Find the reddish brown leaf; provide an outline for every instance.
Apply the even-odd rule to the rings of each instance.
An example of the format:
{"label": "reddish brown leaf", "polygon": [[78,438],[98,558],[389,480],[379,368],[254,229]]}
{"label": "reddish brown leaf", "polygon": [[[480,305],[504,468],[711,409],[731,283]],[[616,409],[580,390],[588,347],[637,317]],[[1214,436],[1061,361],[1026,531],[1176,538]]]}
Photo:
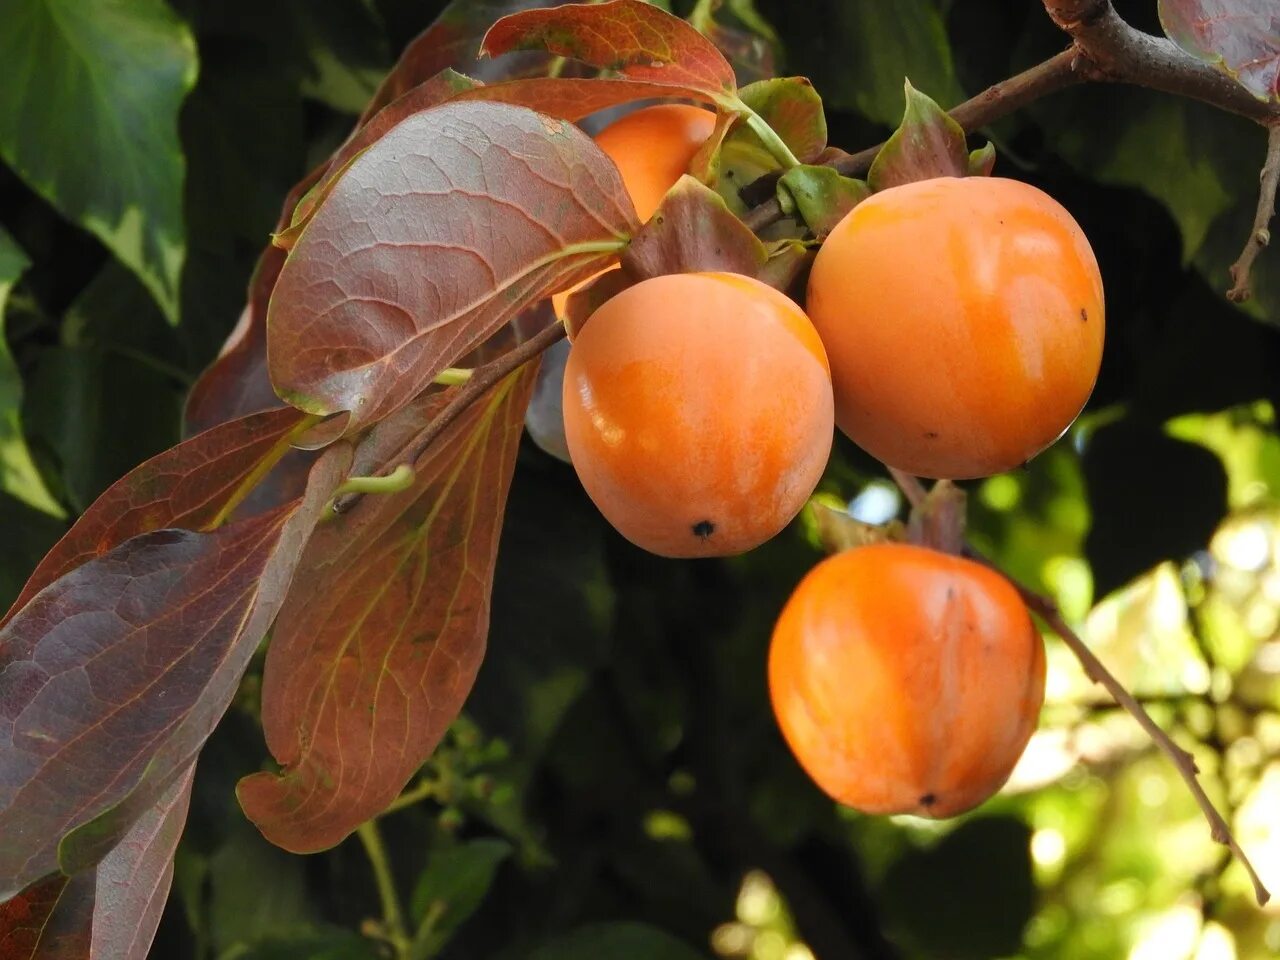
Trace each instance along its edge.
{"label": "reddish brown leaf", "polygon": [[98,864],[186,771],[229,703],[247,663],[278,610],[308,536],[351,461],[350,447],[341,444],[316,463],[306,497],[288,506],[205,533],[168,529],[141,534],[72,570],[42,589],[0,629],[0,826],[0,899],[57,870],[73,874]]}
{"label": "reddish brown leaf", "polygon": [[173,869],[173,856],[185,822],[194,768],[190,767],[138,821],[118,846],[95,868],[71,878],[59,874],[40,880],[0,907],[0,960],[145,960],[168,895]]}
{"label": "reddish brown leaf", "polygon": [[186,821],[194,772],[193,764],[133,826],[121,842],[96,866],[91,960],[145,960],[165,906],[173,874],[173,858]]}
{"label": "reddish brown leaf", "polygon": [[296,406],[316,414],[349,413],[345,429],[351,433],[396,411],[429,385],[437,374],[492,334],[528,304],[587,277],[611,260],[638,222],[614,165],[579,129],[522,108],[492,103],[449,103],[406,118],[361,155],[346,170],[290,254],[272,296],[268,320],[269,362],[276,391]]}
{"label": "reddish brown leaf", "polygon": [[230,498],[272,455],[288,445],[290,434],[303,419],[293,408],[282,408],[232,421],[186,441],[140,465],[103,493],[41,561],[0,625],[6,624],[35,594],[66,573],[135,536],[168,527],[201,528],[215,518]]}
{"label": "reddish brown leaf", "polygon": [[622,259],[623,268],[635,279],[640,280],[665,274],[707,271],[731,272],[755,277],[769,258],[764,245],[746,225],[730,211],[721,195],[686,174],[679,180],[629,246]]}
{"label": "reddish brown leaf", "polygon": [[733,97],[737,86],[733,69],[713,43],[685,21],[641,0],[613,0],[604,3],[577,4],[513,14],[496,22],[484,37],[480,53],[492,57],[519,50],[541,50],[571,58],[603,70],[617,71],[626,79],[703,93],[712,98]]}
{"label": "reddish brown leaf", "polygon": [[1280,7],[1275,0],[1159,0],[1159,15],[1166,34],[1183,49],[1199,59],[1214,64],[1261,100],[1280,101]]}
{"label": "reddish brown leaf", "polygon": [[[279,774],[259,773],[242,780],[237,791],[245,811],[271,842],[293,851],[316,851],[336,844],[362,822],[386,808],[435,747],[470,691],[485,648],[494,565],[506,496],[536,365],[527,365],[477,401],[445,431],[418,462],[413,489],[397,494],[364,497],[346,515],[317,529],[273,635],[263,679],[263,722],[271,752],[285,769]],[[374,429],[357,454],[355,470],[401,461],[453,392],[443,390],[418,399]]]}
{"label": "reddish brown leaf", "polygon": [[409,44],[379,88],[361,118],[362,125],[381,109],[446,69],[452,68],[486,82],[544,74],[551,59],[549,55],[533,53],[504,59],[501,63],[479,60],[477,56],[480,43],[487,29],[496,21],[512,13],[537,7],[554,7],[571,0],[452,0],[432,24]]}

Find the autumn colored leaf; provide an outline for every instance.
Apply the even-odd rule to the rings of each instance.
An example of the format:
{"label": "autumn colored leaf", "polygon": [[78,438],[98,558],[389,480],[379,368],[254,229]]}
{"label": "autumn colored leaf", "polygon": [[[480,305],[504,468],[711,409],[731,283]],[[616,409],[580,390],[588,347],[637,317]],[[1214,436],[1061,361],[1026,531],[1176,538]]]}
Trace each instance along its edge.
{"label": "autumn colored leaf", "polygon": [[251,656],[278,611],[307,538],[351,461],[350,447],[339,444],[317,462],[305,497],[291,505],[205,533],[169,528],[135,536],[59,577],[32,597],[0,630],[0,799],[0,900],[57,871],[74,874],[100,863],[186,771],[228,705]]}
{"label": "autumn colored leaf", "polygon": [[967,176],[970,171],[969,155],[963,128],[933,100],[905,81],[906,108],[900,125],[880,150],[872,164],[867,177],[868,184],[875,191],[919,180],[950,176],[957,177]]}
{"label": "autumn colored leaf", "polygon": [[622,258],[622,266],[635,279],[640,280],[665,274],[706,271],[733,272],[755,277],[766,262],[768,255],[764,245],[746,225],[729,210],[724,200],[715,191],[686,174],[673,187],[650,219],[635,237]]}
{"label": "autumn colored leaf", "polygon": [[232,421],[184,442],[141,464],[102,494],[40,562],[0,625],[4,625],[34,596],[58,578],[137,535],[169,527],[201,528],[218,516],[235,491],[252,479],[266,461],[288,445],[289,435],[303,419],[293,408],[282,408]]}
{"label": "autumn colored leaf", "polygon": [[1274,0],[1160,0],[1158,6],[1161,23],[1168,37],[1189,54],[1216,66],[1243,86],[1258,99],[1280,102],[1280,8]]}
{"label": "autumn colored leaf", "polygon": [[448,103],[404,119],[349,165],[288,256],[272,296],[268,317],[268,350],[272,379],[280,396],[316,415],[347,412],[346,431],[357,431],[403,407],[457,359],[490,336],[524,307],[597,272],[618,252],[639,224],[615,167],[587,136],[573,126],[521,108],[491,103]]}
{"label": "autumn colored leaf", "polygon": [[[468,696],[485,649],[493,574],[503,511],[524,416],[537,368],[533,363],[504,380],[465,411],[419,458],[413,488],[401,493],[364,497],[340,518],[321,526],[313,537],[273,635],[264,673],[263,721],[269,747],[283,768],[280,774],[261,772],[242,780],[237,791],[244,810],[270,841],[292,851],[317,851],[338,843],[361,823],[386,808],[433,750]],[[403,461],[453,392],[429,392],[375,427],[356,454],[356,472]]]}
{"label": "autumn colored leaf", "polygon": [[480,53],[492,57],[519,50],[542,50],[577,60],[603,70],[615,71],[626,79],[703,93],[715,100],[733,97],[737,87],[733,69],[714,44],[687,22],[641,0],[612,0],[595,4],[574,4],[548,9],[536,9],[507,16],[493,25],[484,37]]}
{"label": "autumn colored leaf", "polygon": [[19,894],[0,904],[0,960],[81,960],[89,955],[92,912],[93,884],[92,875],[73,881],[60,873],[37,880]]}
{"label": "autumn colored leaf", "polygon": [[486,82],[505,80],[528,76],[545,75],[552,58],[544,54],[531,54],[520,57],[509,57],[500,62],[478,59],[479,45],[489,26],[507,15],[537,7],[555,7],[571,0],[451,0],[434,22],[407,46],[363,113],[360,122],[364,124],[383,108],[447,69],[453,69]]}

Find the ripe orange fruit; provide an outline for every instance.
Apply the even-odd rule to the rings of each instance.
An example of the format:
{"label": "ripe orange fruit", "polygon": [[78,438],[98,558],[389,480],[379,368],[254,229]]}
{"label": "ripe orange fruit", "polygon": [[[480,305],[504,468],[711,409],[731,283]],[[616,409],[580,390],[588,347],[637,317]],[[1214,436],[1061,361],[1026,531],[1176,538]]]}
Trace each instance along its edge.
{"label": "ripe orange fruit", "polygon": [[594,313],[573,344],[565,370],[563,405],[566,440],[573,464],[590,498],[622,535],[650,552],[673,557],[721,556],[743,552],[774,536],[798,513],[823,473],[831,447],[834,415],[829,371],[822,343],[803,311],[783,294],[754,279],[722,272],[657,276],[622,291]]}
{"label": "ripe orange fruit", "polygon": [[768,665],[771,702],[785,738],[803,768],[824,791],[839,802],[872,814],[908,813],[937,818],[952,816],[982,803],[1004,783],[1033,732],[1044,696],[1045,658],[1042,641],[1018,592],[1001,575],[973,561],[906,544],[879,544],[842,552],[821,562],[801,582],[785,606],[773,634]]}
{"label": "ripe orange fruit", "polygon": [[[715,129],[716,114],[700,107],[681,104],[660,104],[640,109],[623,117],[601,130],[594,138],[595,142],[617,167],[640,220],[645,223],[654,213],[665,195],[688,169],[695,155]],[[596,274],[572,288],[552,296],[556,316],[563,318],[568,297],[600,275]]]}
{"label": "ripe orange fruit", "polygon": [[1097,379],[1104,339],[1103,287],[1095,257],[1080,227],[1060,204],[1035,187],[1006,178],[934,178],[885,190],[860,203],[836,227],[817,254],[809,282],[806,307],[827,348],[833,372],[837,424],[855,443],[886,464],[920,476],[957,479],[986,476],[1018,466],[1058,439],[1082,409]]}

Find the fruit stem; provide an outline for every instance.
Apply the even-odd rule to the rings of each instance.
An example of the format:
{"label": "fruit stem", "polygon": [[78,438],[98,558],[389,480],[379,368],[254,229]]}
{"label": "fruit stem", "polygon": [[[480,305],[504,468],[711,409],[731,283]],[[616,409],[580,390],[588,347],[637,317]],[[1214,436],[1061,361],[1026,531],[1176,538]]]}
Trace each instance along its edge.
{"label": "fruit stem", "polygon": [[472,368],[455,368],[451,367],[440,372],[435,378],[434,382],[439,385],[450,386],[463,384],[469,380],[474,372]]}
{"label": "fruit stem", "polygon": [[908,529],[908,540],[913,543],[952,555],[962,555],[965,545],[964,535],[965,529],[966,495],[962,489],[948,479],[936,483],[930,491],[913,507]]}
{"label": "fruit stem", "polygon": [[759,138],[767,150],[784,169],[788,170],[800,165],[800,161],[774,129],[754,110],[739,98],[734,96],[730,105],[731,110],[744,118],[747,125]]}

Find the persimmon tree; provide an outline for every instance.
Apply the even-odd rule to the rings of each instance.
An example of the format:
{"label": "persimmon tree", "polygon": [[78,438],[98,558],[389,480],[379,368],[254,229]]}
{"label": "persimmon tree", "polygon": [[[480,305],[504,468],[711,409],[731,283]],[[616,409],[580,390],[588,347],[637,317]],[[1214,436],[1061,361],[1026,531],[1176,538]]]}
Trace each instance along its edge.
{"label": "persimmon tree", "polygon": [[[669,295],[699,303],[694,281],[668,284],[669,274],[739,274],[802,301],[810,265],[852,210],[905,184],[942,177],[988,177],[1004,163],[991,143],[971,148],[965,136],[1074,84],[1124,84],[1200,101],[1267,127],[1256,216],[1231,272],[1230,299],[1249,299],[1254,266],[1266,253],[1280,167],[1280,42],[1268,0],[1160,0],[1167,40],[1130,27],[1105,0],[1045,0],[1042,12],[1064,33],[1062,52],[946,111],[907,83],[902,124],[884,144],[830,145],[820,90],[803,77],[750,79],[770,73],[748,31],[719,25],[715,3],[698,3],[688,21],[640,0],[579,4],[482,3],[487,30],[473,37],[460,4],[408,46],[343,142],[290,191],[252,277],[240,325],[186,400],[187,439],[138,466],[95,499],[36,567],[0,627],[0,957],[145,957],[163,907],[202,749],[227,712],[264,640],[259,717],[275,767],[247,774],[234,787],[242,811],[271,843],[297,854],[322,851],[358,834],[374,865],[385,916],[371,932],[397,960],[435,955],[438,913],[406,921],[376,819],[435,789],[419,776],[463,709],[484,658],[504,511],[541,354],[573,330],[585,349],[570,359],[569,378],[610,356],[588,324],[627,310],[638,329]],[[707,115],[700,146],[640,216],[620,167],[582,128],[599,114],[656,100],[698,105]],[[1214,835],[1249,872],[1259,904],[1269,893],[1198,779],[1196,765],[1071,628],[1048,597],[1014,582],[1014,592],[1174,762]],[[948,561],[1004,584],[961,534],[964,506],[945,479],[931,490],[892,463],[887,469],[916,512],[910,536],[969,557]],[[831,548],[901,537],[815,502],[810,516]],[[173,294],[162,256],[145,246],[118,251],[166,304]],[[697,497],[693,484],[616,508],[625,535],[635,512]],[[582,438],[593,412],[569,409],[570,453],[604,461]],[[709,364],[736,341],[706,328],[687,334]],[[816,483],[816,468],[797,497],[756,542],[790,519]],[[667,348],[691,317],[653,317]],[[1092,385],[1092,371],[1062,414],[1049,433],[1060,433]],[[996,789],[1016,757],[1009,755],[982,786]],[[628,482],[657,468],[646,462],[619,467]],[[722,521],[692,523],[701,548]],[[19,272],[0,245],[0,284]],[[618,495],[602,480],[588,492],[616,506]],[[834,267],[842,285],[876,283]],[[667,447],[690,442],[668,423]],[[727,381],[702,401],[735,396]],[[21,173],[27,154],[4,153]]]}

